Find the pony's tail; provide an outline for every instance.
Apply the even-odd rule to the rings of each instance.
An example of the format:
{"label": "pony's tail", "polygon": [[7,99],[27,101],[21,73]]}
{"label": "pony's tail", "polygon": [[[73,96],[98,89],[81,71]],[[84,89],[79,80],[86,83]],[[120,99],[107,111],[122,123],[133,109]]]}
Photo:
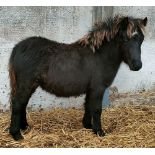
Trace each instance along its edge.
{"label": "pony's tail", "polygon": [[16,75],[13,64],[13,57],[14,57],[12,52],[10,59],[9,64],[8,68],[9,66],[9,72],[10,86],[10,91],[11,89],[10,94],[10,104],[12,100],[14,95],[16,94],[17,85],[16,80]]}

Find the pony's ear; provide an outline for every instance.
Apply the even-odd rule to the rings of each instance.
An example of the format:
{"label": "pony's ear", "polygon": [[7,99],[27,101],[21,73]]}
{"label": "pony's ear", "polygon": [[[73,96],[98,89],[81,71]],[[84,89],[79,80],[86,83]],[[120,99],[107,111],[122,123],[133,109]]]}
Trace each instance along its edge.
{"label": "pony's ear", "polygon": [[129,23],[129,19],[130,18],[127,17],[123,18],[120,24],[120,29],[123,30],[127,30],[127,27]]}
{"label": "pony's ear", "polygon": [[148,20],[146,16],[142,21],[142,23],[145,27],[147,24],[147,22]]}

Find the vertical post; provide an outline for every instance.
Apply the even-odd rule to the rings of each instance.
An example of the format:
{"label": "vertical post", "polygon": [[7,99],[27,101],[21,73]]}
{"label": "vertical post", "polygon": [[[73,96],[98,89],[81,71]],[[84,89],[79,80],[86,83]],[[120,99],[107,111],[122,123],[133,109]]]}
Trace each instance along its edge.
{"label": "vertical post", "polygon": [[95,22],[99,22],[103,20],[104,19],[109,18],[107,17],[112,17],[113,15],[113,6],[94,6],[93,9],[92,24],[94,25]]}
{"label": "vertical post", "polygon": [[109,95],[109,88],[107,88],[104,93],[103,95],[102,106],[103,108],[107,108],[110,104]]}
{"label": "vertical post", "polygon": [[[93,9],[93,14],[92,18],[93,16],[92,23],[94,24],[96,22],[103,21],[101,20],[105,19],[109,17],[112,17],[113,13],[113,6],[94,6]],[[109,94],[109,88],[107,88],[104,93],[103,95],[102,106],[104,108],[108,107],[110,105]]]}
{"label": "vertical post", "polygon": [[102,20],[102,6],[94,6],[93,9],[93,14],[92,18],[93,16],[92,20],[93,26],[95,22],[98,22]]}

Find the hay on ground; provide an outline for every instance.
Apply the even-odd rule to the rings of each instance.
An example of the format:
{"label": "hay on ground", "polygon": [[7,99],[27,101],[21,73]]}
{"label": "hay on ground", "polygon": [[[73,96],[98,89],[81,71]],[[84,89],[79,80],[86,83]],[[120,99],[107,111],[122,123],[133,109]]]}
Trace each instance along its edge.
{"label": "hay on ground", "polygon": [[155,147],[155,105],[141,105],[139,106],[127,106],[115,107],[107,108],[103,113],[102,118],[102,122],[103,128],[106,133],[106,137],[99,137],[92,133],[91,130],[83,128],[82,125],[83,109],[73,109],[75,108],[65,109],[57,108],[50,111],[34,111],[28,112],[28,121],[31,127],[31,130],[24,133],[24,140],[17,142],[13,140],[6,130],[9,124],[10,117],[8,112],[0,114],[0,147],[51,147],[49,148],[58,147]]}

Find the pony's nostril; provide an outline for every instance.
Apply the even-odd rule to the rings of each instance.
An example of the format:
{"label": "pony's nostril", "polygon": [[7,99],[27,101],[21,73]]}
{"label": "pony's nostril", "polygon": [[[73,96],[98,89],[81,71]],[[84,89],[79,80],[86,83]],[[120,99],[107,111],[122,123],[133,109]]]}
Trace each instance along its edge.
{"label": "pony's nostril", "polygon": [[141,61],[137,61],[135,64],[135,66],[136,66],[140,68],[142,67],[142,62]]}
{"label": "pony's nostril", "polygon": [[136,71],[137,71],[142,68],[142,62],[140,61],[135,60],[132,62],[133,70]]}

